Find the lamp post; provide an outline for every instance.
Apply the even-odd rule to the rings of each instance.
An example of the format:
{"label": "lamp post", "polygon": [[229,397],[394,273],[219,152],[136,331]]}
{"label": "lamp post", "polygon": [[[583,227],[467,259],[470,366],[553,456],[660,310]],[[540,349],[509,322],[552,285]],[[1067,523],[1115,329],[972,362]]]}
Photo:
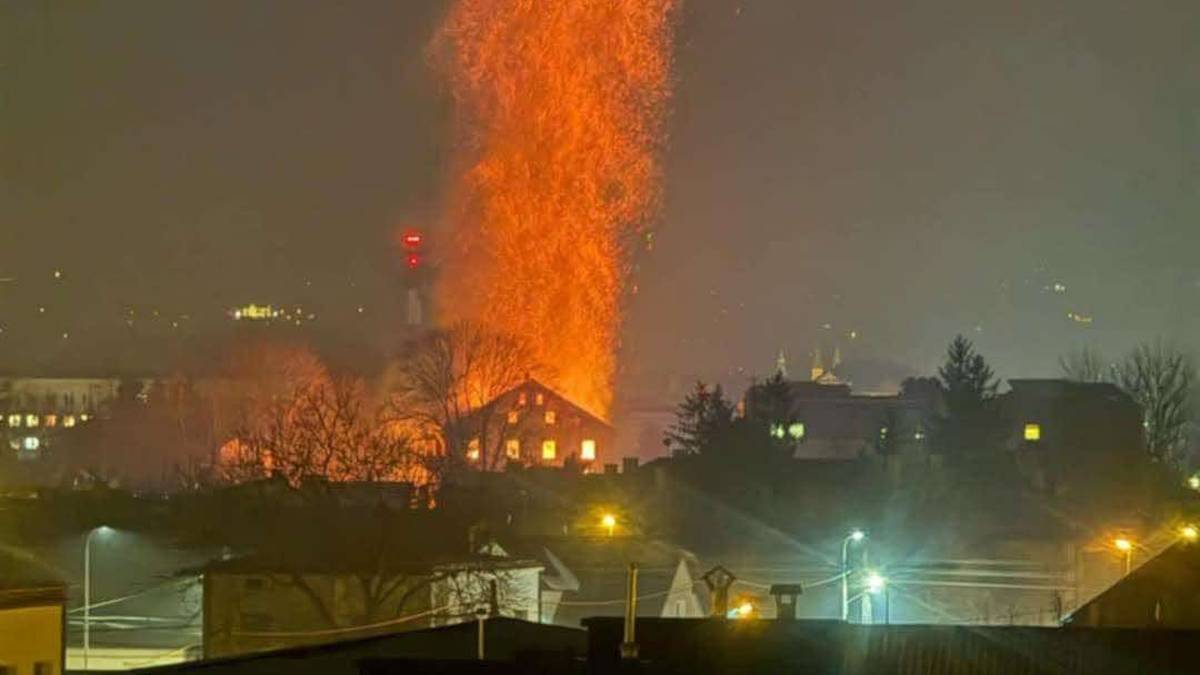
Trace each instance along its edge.
{"label": "lamp post", "polygon": [[866,580],[866,592],[878,595],[881,591],[884,595],[885,611],[885,624],[890,624],[890,588],[885,577],[877,573],[870,573]]}
{"label": "lamp post", "polygon": [[1127,575],[1131,572],[1131,559],[1133,548],[1133,544],[1128,538],[1121,537],[1114,540],[1113,545],[1119,551],[1124,553],[1124,574]]}
{"label": "lamp post", "polygon": [[90,646],[90,617],[91,595],[91,542],[94,535],[99,534],[103,536],[113,531],[111,527],[105,526],[99,526],[89,531],[85,538],[84,549],[84,577],[83,590],[84,594],[83,643],[83,669],[88,671],[88,661]]}
{"label": "lamp post", "polygon": [[852,531],[843,539],[841,551],[841,618],[843,622],[848,621],[848,609],[849,605],[848,590],[848,547],[851,542],[859,542],[863,541],[865,537],[865,533],[861,529],[856,529]]}

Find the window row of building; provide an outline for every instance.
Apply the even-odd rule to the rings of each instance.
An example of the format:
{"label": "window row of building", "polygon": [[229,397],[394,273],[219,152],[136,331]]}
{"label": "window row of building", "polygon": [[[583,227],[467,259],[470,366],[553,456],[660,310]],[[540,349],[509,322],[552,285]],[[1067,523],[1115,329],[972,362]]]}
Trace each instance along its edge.
{"label": "window row of building", "polygon": [[[597,442],[593,439],[584,439],[580,441],[579,459],[586,462],[595,461],[597,452]],[[546,461],[555,461],[558,457],[558,445],[557,440],[548,438],[541,441],[541,460]],[[513,438],[505,440],[504,450],[506,458],[515,460],[521,458],[521,440]],[[466,455],[468,460],[474,462],[479,460],[481,455],[480,442],[477,437],[469,442]]]}
{"label": "window row of building", "polygon": [[30,413],[11,413],[3,418],[9,428],[30,428],[45,427],[50,428],[61,427],[70,428],[81,422],[86,422],[90,420],[90,414],[84,413],[79,415],[69,414],[60,415],[56,414],[49,414],[41,415]]}

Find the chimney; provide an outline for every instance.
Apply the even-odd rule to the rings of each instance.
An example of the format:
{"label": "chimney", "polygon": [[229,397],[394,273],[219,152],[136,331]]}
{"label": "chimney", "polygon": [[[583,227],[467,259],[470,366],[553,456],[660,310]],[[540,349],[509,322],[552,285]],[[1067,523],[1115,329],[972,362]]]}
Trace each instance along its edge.
{"label": "chimney", "polygon": [[628,474],[634,473],[638,469],[639,463],[639,457],[624,457],[622,460],[622,466],[621,473]]}

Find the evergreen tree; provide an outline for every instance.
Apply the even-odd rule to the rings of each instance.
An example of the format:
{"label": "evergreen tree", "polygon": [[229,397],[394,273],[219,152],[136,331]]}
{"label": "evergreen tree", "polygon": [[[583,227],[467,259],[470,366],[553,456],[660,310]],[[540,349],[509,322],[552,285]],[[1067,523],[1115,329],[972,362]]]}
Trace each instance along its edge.
{"label": "evergreen tree", "polygon": [[695,388],[676,409],[676,421],[667,432],[664,439],[674,454],[689,455],[712,453],[720,450],[728,442],[733,426],[735,409],[725,396],[720,384],[710,390],[703,382],[698,382]]}
{"label": "evergreen tree", "polygon": [[949,346],[945,363],[938,370],[946,410],[937,423],[935,446],[940,452],[950,455],[975,454],[989,450],[998,441],[1001,428],[995,404],[999,384],[993,370],[982,356],[975,351],[973,343],[959,334]]}

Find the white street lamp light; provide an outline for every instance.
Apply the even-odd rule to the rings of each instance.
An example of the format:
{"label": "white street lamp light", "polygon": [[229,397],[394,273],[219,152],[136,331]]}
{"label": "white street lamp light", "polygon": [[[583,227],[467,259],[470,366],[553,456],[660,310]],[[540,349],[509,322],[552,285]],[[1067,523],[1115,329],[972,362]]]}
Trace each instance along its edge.
{"label": "white street lamp light", "polygon": [[115,530],[107,526],[99,526],[89,531],[85,538],[84,551],[84,589],[83,650],[83,669],[87,671],[90,645],[90,618],[91,596],[91,542],[94,535],[106,536]]}
{"label": "white street lamp light", "polygon": [[848,609],[849,605],[848,590],[848,547],[851,542],[859,543],[865,539],[865,533],[860,529],[854,529],[843,539],[841,553],[841,590],[842,594],[841,613],[842,622],[848,621]]}

